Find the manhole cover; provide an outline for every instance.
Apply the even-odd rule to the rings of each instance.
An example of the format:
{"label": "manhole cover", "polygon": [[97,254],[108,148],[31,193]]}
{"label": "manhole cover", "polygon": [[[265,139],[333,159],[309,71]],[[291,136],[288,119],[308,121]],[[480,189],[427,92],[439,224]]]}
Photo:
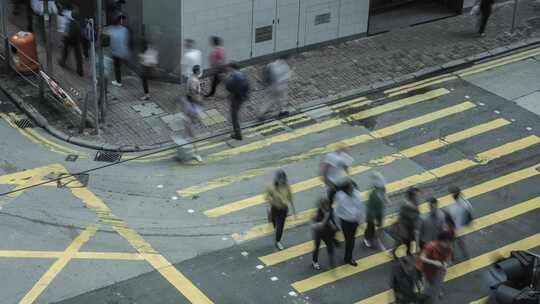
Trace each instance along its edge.
{"label": "manhole cover", "polygon": [[94,159],[95,161],[108,162],[115,163],[113,162],[118,162],[121,160],[122,154],[117,152],[102,151],[98,151]]}
{"label": "manhole cover", "polygon": [[16,126],[22,129],[29,128],[33,128],[34,126],[31,120],[24,118],[26,119],[22,119],[15,121]]}

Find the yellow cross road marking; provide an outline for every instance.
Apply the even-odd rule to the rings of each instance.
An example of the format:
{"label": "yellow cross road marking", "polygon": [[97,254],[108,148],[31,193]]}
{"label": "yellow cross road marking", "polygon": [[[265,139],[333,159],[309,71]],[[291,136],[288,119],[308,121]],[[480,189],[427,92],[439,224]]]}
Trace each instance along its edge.
{"label": "yellow cross road marking", "polygon": [[[350,147],[367,142],[376,138],[381,138],[388,136],[446,117],[474,107],[472,103],[466,103],[455,107],[451,107],[419,117],[385,128],[377,133],[371,134],[365,134],[342,140],[337,143],[333,143],[322,148],[316,148],[298,155],[288,157],[280,160],[273,166],[253,169],[242,172],[232,176],[227,176],[215,179],[199,185],[193,186],[177,191],[181,197],[188,197],[220,188],[235,183],[247,180],[252,178],[275,170],[280,167],[287,165],[291,163],[304,160],[327,153],[332,152],[342,146]],[[307,189],[315,187],[320,184],[319,179],[302,182],[302,185],[297,185],[298,189]],[[296,191],[295,185],[292,191]],[[260,195],[259,200],[264,198]]]}
{"label": "yellow cross road marking", "polygon": [[[540,164],[521,170],[493,179],[463,190],[462,191],[467,198],[472,199],[481,195],[521,181],[531,177],[539,175],[540,172],[536,169]],[[267,266],[272,266],[309,253],[313,250],[313,241],[308,241],[271,254],[259,257],[259,259]],[[394,224],[397,220],[398,213],[387,215],[384,221],[383,227],[388,227]],[[446,195],[446,196],[438,198],[440,207],[446,207],[454,202],[451,195]],[[429,204],[426,202],[418,206],[421,213],[429,213]],[[364,231],[360,228],[356,236],[359,237],[363,236]],[[344,241],[343,236],[340,232],[337,237],[339,241]],[[326,247],[322,243],[321,248]]]}
{"label": "yellow cross road marking", "polygon": [[[16,185],[18,186],[25,183],[28,180],[35,176],[41,176],[43,177],[49,174],[53,175],[57,175],[61,173],[65,173],[65,170],[63,166],[59,164],[53,164],[46,166],[27,170],[5,175],[0,176],[0,184],[9,185]],[[47,185],[56,187],[56,184],[52,183]]]}
{"label": "yellow cross road marking", "polygon": [[[284,161],[294,160],[297,161],[306,159],[306,156],[312,157],[335,151],[344,145],[350,147],[375,139],[379,139],[399,133],[414,127],[426,124],[433,121],[459,113],[475,107],[473,103],[467,102],[462,104],[431,113],[391,126],[365,134],[331,144],[322,149],[316,148],[296,156],[290,157],[277,162],[276,166],[249,170],[234,177],[226,177],[222,179],[213,180],[209,183],[193,187],[187,192],[178,192],[183,196],[193,194],[193,189],[199,192],[206,191],[231,184],[231,183],[248,179],[257,175],[272,171],[286,164]],[[244,199],[205,211],[205,215],[212,217],[218,217],[247,208],[259,205],[265,203],[265,197],[263,193],[255,196]],[[300,192],[309,189],[322,185],[321,179],[317,177],[305,181],[294,184],[291,188],[294,193]],[[353,167],[352,174],[355,174]]]}
{"label": "yellow cross road marking", "polygon": [[[358,260],[358,267],[353,267],[349,265],[343,265],[331,270],[326,271],[306,279],[293,283],[292,286],[299,292],[303,293],[354,275],[372,268],[376,267],[393,260],[389,250],[388,250]],[[539,197],[517,204],[513,206],[476,219],[471,226],[460,232],[459,236],[470,234],[519,216],[529,212],[540,208],[540,197]],[[399,255],[403,256],[405,252],[401,251]]]}
{"label": "yellow cross road marking", "polygon": [[50,284],[58,274],[70,261],[84,244],[96,233],[98,229],[98,225],[91,225],[78,236],[64,252],[53,264],[34,286],[23,298],[19,303],[22,304],[29,304],[33,303]]}
{"label": "yellow cross road marking", "polygon": [[[522,240],[513,243],[463,262],[449,268],[444,280],[446,282],[458,278],[475,271],[489,266],[501,259],[509,256],[512,251],[525,250],[529,250],[534,248],[540,246],[540,233],[539,233]],[[387,304],[395,302],[393,291],[388,290],[364,300],[358,302],[355,304]]]}
{"label": "yellow cross road marking", "polygon": [[134,230],[129,227],[126,223],[114,215],[110,209],[105,203],[89,190],[86,188],[72,188],[71,190],[74,196],[80,199],[85,203],[88,208],[94,211],[102,222],[110,225],[114,230],[128,241],[132,246],[136,250],[141,254],[148,263],[152,266],[171,284],[192,303],[197,304],[203,304],[214,303],[203,293],[186,277],[164,257],[160,254]]}
{"label": "yellow cross road marking", "polygon": [[[478,154],[476,158],[483,162],[478,162],[467,159],[460,160],[416,175],[410,176],[401,180],[391,183],[387,185],[387,192],[390,193],[399,191],[420,183],[433,181],[439,178],[458,173],[467,169],[486,164],[488,161],[492,161],[496,159],[533,146],[540,142],[540,138],[533,135]],[[237,241],[244,241],[270,234],[274,231],[272,224],[263,224],[254,227],[242,234],[235,233],[231,237]],[[314,216],[316,209],[312,208],[298,213],[295,217],[291,216],[287,217],[287,221],[285,225],[285,230],[307,222]],[[368,192],[363,192],[364,195]]]}
{"label": "yellow cross road marking", "polygon": [[211,154],[206,157],[207,162],[216,161],[265,148],[275,144],[284,142],[304,136],[333,128],[338,126],[349,120],[359,120],[364,119],[378,115],[422,102],[426,101],[430,101],[442,96],[451,93],[445,89],[438,89],[426,93],[414,96],[373,108],[353,114],[344,119],[340,118],[331,119],[286,133],[277,135],[267,139],[261,140],[234,148]]}
{"label": "yellow cross road marking", "polygon": [[[137,253],[108,252],[76,252],[72,259],[85,259],[108,260],[120,260],[133,261],[144,260],[143,256]],[[0,258],[21,258],[44,259],[56,259],[60,258],[64,253],[60,251],[36,251],[14,250],[0,250]]]}

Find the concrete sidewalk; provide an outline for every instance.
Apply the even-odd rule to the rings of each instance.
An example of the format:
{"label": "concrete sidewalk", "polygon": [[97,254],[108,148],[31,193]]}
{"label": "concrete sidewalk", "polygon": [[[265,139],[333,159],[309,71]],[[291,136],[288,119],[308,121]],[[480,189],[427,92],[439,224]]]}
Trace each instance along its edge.
{"label": "concrete sidewalk", "polygon": [[[292,112],[317,104],[329,102],[337,98],[369,91],[376,88],[412,79],[427,73],[443,70],[447,67],[508,50],[510,46],[523,46],[540,37],[540,2],[529,0],[520,2],[519,23],[514,35],[508,33],[511,27],[513,8],[511,3],[504,4],[496,9],[489,23],[486,37],[479,38],[475,31],[477,19],[467,14],[423,25],[396,30],[383,34],[316,49],[291,56],[289,60],[293,73],[290,89],[290,107]],[[171,132],[183,132],[179,119],[179,110],[178,102],[184,90],[179,84],[150,81],[151,100],[145,102],[138,100],[142,93],[142,86],[138,77],[131,71],[123,78],[124,86],[120,88],[109,86],[110,96],[106,122],[102,127],[101,135],[77,134],[76,120],[69,114],[54,109],[45,101],[34,98],[20,98],[31,105],[46,118],[51,126],[75,138],[87,141],[118,146],[141,147],[159,146],[170,143]],[[203,137],[230,129],[228,104],[225,91],[221,87],[215,97],[205,102],[205,115],[202,124],[196,126],[197,137]],[[268,99],[268,94],[261,82],[261,71],[265,62],[244,69],[251,79],[253,91],[250,101],[244,106],[241,116],[243,123],[254,121],[256,109]],[[88,62],[86,64],[84,78],[79,77],[73,69],[67,70],[55,65],[55,76],[62,84],[81,98],[90,85]],[[33,90],[25,82],[10,75],[1,75],[1,86],[12,94],[26,95]],[[10,33],[18,32],[18,26],[10,24]],[[45,61],[43,51],[40,46],[40,60]],[[75,66],[71,57],[68,66]],[[204,89],[208,86],[205,80]]]}

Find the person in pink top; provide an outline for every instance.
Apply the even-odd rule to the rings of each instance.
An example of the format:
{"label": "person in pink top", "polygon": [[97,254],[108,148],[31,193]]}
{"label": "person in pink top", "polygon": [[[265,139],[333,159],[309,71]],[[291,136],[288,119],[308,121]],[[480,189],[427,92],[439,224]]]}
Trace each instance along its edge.
{"label": "person in pink top", "polygon": [[226,72],[226,57],[225,50],[223,46],[223,41],[220,37],[214,36],[210,38],[210,44],[212,48],[209,57],[210,68],[210,72],[212,76],[211,88],[209,93],[204,97],[211,97],[215,94],[217,86],[222,82],[224,73]]}

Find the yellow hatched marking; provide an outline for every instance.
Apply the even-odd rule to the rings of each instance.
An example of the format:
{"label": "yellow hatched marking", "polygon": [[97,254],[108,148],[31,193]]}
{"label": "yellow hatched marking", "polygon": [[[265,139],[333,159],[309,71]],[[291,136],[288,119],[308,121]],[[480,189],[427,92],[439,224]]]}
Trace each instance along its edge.
{"label": "yellow hatched marking", "polygon": [[[444,280],[446,282],[463,276],[483,268],[487,267],[501,259],[510,256],[511,251],[524,250],[528,250],[540,246],[540,234],[536,234],[525,239],[513,243],[463,262],[449,268]],[[395,302],[394,293],[390,290],[386,291],[356,303],[357,304],[389,304]]]}
{"label": "yellow hatched marking", "polygon": [[[393,260],[389,250],[357,260],[359,267],[352,267],[349,265],[344,265],[297,282],[293,283],[292,287],[298,291],[303,293],[354,275],[372,268],[384,264]],[[519,216],[534,210],[540,208],[540,196],[536,198],[520,203],[508,208],[498,211],[475,220],[471,226],[464,229],[458,236],[466,235],[475,232]],[[401,251],[398,255],[403,256],[405,252]]]}
{"label": "yellow hatched marking", "polygon": [[22,304],[29,304],[34,302],[50,284],[62,269],[66,266],[79,250],[98,230],[98,225],[91,225],[79,235],[45,273],[29,292],[25,295],[19,303]]}
{"label": "yellow hatched marking", "polygon": [[[295,161],[303,160],[309,157],[320,155],[334,151],[343,146],[351,147],[375,139],[379,139],[399,133],[409,129],[415,127],[474,108],[474,104],[468,102],[448,108],[390,126],[383,129],[334,143],[324,148],[317,148],[293,157],[290,157],[278,162],[276,166],[251,170],[247,171],[243,174],[217,179],[200,186],[194,186],[178,193],[182,196],[188,196],[228,185],[232,183],[248,179],[260,174],[270,172],[283,165]],[[212,217],[218,217],[247,208],[265,203],[264,193],[244,199],[218,207],[205,211],[205,215]],[[291,190],[295,193],[307,190],[322,185],[322,182],[318,176],[292,185]],[[359,166],[351,169],[351,174],[355,174],[369,170],[367,166]]]}
{"label": "yellow hatched marking", "polygon": [[206,157],[206,161],[216,161],[241,154],[250,152],[268,147],[274,144],[285,142],[297,138],[330,129],[338,126],[349,120],[359,120],[368,118],[401,108],[422,102],[433,100],[439,97],[451,93],[445,89],[439,89],[433,91],[407,98],[391,103],[356,113],[349,116],[348,118],[344,119],[339,118],[327,120],[323,122],[311,125],[307,127],[298,129],[288,133],[280,134],[270,138],[258,141],[238,147],[211,154]]}
{"label": "yellow hatched marking", "polygon": [[[459,160],[449,164],[416,175],[410,176],[401,180],[388,184],[387,189],[388,193],[399,191],[420,183],[433,181],[440,178],[463,171],[470,168],[486,164],[487,156],[491,157],[490,161],[513,153],[532,146],[540,142],[540,138],[534,135],[523,139],[518,140],[512,143],[504,145],[506,149],[500,149],[500,147],[481,153],[476,156],[482,158],[483,162],[481,163],[467,159]],[[263,236],[273,232],[273,226],[269,224],[263,224],[252,228],[242,234],[236,233],[232,235],[233,239],[240,241],[244,241]],[[314,215],[317,210],[313,208],[298,213],[295,221],[291,216],[287,218],[285,229],[291,228],[309,221]],[[492,153],[497,150],[499,154]],[[367,191],[362,194],[365,195]]]}

